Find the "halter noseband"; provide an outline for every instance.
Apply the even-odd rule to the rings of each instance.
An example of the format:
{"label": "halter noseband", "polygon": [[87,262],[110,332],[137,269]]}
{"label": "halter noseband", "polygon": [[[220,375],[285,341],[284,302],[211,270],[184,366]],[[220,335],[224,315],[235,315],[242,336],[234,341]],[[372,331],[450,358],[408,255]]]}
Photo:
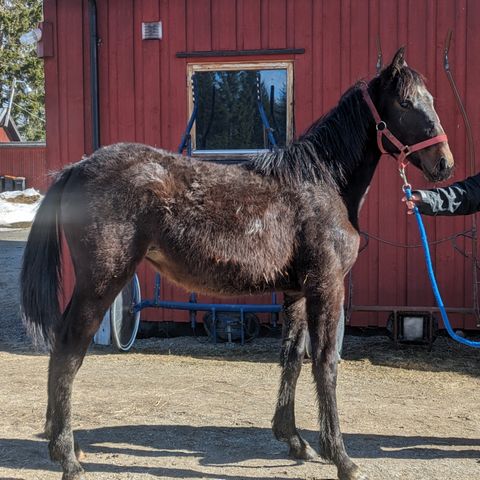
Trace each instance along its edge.
{"label": "halter noseband", "polygon": [[[410,146],[404,144],[397,139],[387,127],[387,124],[381,118],[369,94],[368,89],[366,84],[362,84],[361,87],[363,97],[369,108],[376,123],[377,137],[377,145],[382,154],[386,154],[393,157],[397,160],[400,169],[404,170],[409,162],[407,158],[410,154],[436,144],[449,141],[446,134],[441,134]],[[384,135],[399,151],[399,153],[394,153],[386,151],[383,145],[383,139]]]}

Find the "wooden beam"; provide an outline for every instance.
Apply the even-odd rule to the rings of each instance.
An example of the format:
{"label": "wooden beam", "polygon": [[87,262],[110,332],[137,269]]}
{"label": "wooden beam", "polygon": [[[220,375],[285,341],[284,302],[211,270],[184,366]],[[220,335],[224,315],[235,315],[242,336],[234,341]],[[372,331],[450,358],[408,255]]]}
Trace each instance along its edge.
{"label": "wooden beam", "polygon": [[267,55],[282,55],[305,54],[305,49],[301,48],[299,49],[267,49],[245,50],[227,50],[205,51],[185,51],[176,53],[176,58],[187,58],[210,57],[256,56]]}

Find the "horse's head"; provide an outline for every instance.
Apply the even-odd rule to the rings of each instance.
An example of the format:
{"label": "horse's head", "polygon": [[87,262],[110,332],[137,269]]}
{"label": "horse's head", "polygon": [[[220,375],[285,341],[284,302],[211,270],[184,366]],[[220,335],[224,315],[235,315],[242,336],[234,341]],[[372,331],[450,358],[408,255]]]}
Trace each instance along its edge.
{"label": "horse's head", "polygon": [[[412,146],[433,138],[444,133],[433,103],[433,97],[427,89],[423,78],[420,74],[407,66],[404,57],[404,48],[400,48],[395,55],[392,61],[371,84],[373,92],[376,98],[376,104],[381,118],[396,138],[404,145]],[[453,170],[454,160],[446,138],[445,140],[414,152],[408,156],[408,160],[417,167],[421,169],[428,180],[433,181],[440,181],[449,178]],[[387,152],[397,153],[398,149],[384,136],[382,140],[383,146]]]}

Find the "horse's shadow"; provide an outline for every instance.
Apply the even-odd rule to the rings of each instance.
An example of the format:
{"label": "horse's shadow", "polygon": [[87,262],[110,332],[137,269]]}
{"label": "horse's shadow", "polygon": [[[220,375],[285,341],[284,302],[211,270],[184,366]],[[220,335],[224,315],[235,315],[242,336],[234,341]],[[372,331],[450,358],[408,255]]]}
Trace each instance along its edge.
{"label": "horse's shadow", "polygon": [[[269,466],[283,468],[295,466],[296,462],[286,458],[286,449],[273,438],[269,428],[221,427],[210,426],[196,427],[185,425],[127,425],[77,431],[76,436],[87,455],[85,465],[89,472],[125,473],[134,474],[144,473],[165,478],[220,478],[228,480],[255,479],[255,469]],[[353,458],[382,458],[422,460],[480,458],[480,440],[456,437],[402,436],[390,436],[371,434],[344,434],[347,449]],[[58,470],[57,466],[47,460],[46,442],[42,440],[0,438],[0,468],[17,470],[24,467],[41,470]],[[198,457],[200,466],[219,469],[212,473],[172,464],[171,457],[178,458],[178,464],[186,457]],[[116,461],[116,456],[131,456],[138,459],[129,466]],[[149,466],[148,458],[166,457],[165,466]],[[228,465],[242,468],[242,475],[228,475],[223,472]],[[305,430],[304,435],[312,444],[316,445],[317,432]],[[105,463],[92,462],[94,453],[106,457]],[[256,460],[256,466],[249,466],[242,463],[251,460]],[[269,478],[282,480],[287,478],[276,476]],[[323,464],[320,458],[315,462]],[[144,457],[145,461],[137,460]]]}

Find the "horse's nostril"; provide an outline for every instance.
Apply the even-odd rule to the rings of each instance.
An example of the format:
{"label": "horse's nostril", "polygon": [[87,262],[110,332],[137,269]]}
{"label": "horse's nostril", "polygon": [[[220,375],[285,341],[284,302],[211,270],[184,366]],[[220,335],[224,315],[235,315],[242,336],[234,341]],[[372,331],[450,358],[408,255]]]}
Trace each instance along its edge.
{"label": "horse's nostril", "polygon": [[443,156],[440,160],[439,165],[439,170],[441,171],[445,171],[448,167],[448,162],[446,158],[444,157]]}

